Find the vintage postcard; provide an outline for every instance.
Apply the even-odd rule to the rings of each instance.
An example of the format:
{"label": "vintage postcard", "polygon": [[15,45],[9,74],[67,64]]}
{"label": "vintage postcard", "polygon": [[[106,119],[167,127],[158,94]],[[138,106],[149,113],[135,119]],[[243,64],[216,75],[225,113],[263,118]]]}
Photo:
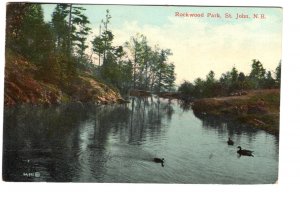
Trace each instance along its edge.
{"label": "vintage postcard", "polygon": [[178,183],[201,184],[274,184],[278,179],[279,143],[279,120],[282,26],[282,7],[218,7],[196,6],[107,5],[60,3],[7,3],[6,10],[5,66],[2,180],[10,182],[87,182],[110,183]]}

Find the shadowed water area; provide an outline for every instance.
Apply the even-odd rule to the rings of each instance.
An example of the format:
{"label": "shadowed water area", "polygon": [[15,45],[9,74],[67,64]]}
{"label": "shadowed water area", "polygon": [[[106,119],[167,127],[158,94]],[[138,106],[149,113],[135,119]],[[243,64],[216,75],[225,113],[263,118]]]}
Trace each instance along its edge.
{"label": "shadowed water area", "polygon": [[[130,103],[123,105],[111,105],[101,106],[76,103],[72,104],[48,107],[23,105],[14,107],[6,108],[4,112],[3,157],[3,178],[7,181],[94,182],[157,183],[193,183],[248,184],[273,183],[277,180],[278,172],[278,137],[261,130],[256,130],[247,126],[217,118],[205,116],[197,118],[189,106],[176,100],[160,99],[155,97],[147,98],[131,98]],[[239,145],[246,149],[254,151],[254,157],[239,156],[236,149]],[[165,159],[164,167],[158,163],[152,161],[156,157]],[[226,142],[229,136],[235,142],[234,146],[229,146]]]}

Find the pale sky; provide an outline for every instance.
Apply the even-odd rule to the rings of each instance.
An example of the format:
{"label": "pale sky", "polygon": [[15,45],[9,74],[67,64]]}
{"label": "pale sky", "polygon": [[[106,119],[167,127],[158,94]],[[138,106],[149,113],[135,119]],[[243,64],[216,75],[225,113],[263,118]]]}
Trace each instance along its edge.
{"label": "pale sky", "polygon": [[[105,18],[105,10],[109,9],[112,17],[109,28],[115,36],[113,46],[122,45],[137,33],[145,34],[151,47],[157,44],[162,48],[170,48],[174,55],[169,57],[169,61],[175,63],[176,80],[176,84],[180,84],[184,80],[192,81],[198,77],[204,78],[211,69],[216,72],[216,78],[220,77],[222,73],[231,70],[233,66],[246,74],[250,73],[252,59],[259,59],[267,70],[274,71],[281,59],[282,10],[278,8],[223,7],[189,7],[167,6],[147,6],[95,5],[81,5],[86,9],[85,14],[90,20],[93,33],[89,36],[89,40],[93,40],[94,36],[99,34],[99,29],[100,21]],[[43,6],[46,21],[50,21],[55,4]],[[185,14],[195,13],[199,14],[203,13],[205,17],[181,17],[175,16],[176,11]],[[213,18],[207,17],[207,13],[218,13],[222,18]],[[252,14],[264,14],[265,19],[254,19]],[[244,18],[236,19],[237,14],[249,15],[249,18]],[[231,14],[233,18],[225,18],[226,13]],[[88,54],[91,49],[87,49]]]}

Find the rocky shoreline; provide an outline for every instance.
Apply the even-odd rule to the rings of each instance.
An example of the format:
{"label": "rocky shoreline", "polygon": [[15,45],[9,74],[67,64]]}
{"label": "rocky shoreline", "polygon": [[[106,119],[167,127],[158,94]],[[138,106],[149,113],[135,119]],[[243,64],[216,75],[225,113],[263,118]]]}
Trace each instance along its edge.
{"label": "rocky shoreline", "polygon": [[4,101],[4,106],[13,106],[19,104],[47,105],[74,102],[87,102],[97,104],[121,103],[124,101],[118,91],[113,89],[107,85],[100,82],[89,74],[82,74],[72,79],[72,83],[69,83],[68,87],[64,89],[54,83],[50,83],[40,79],[36,76],[37,66],[31,63],[21,56],[15,55],[16,54],[7,56],[6,60],[5,71]]}

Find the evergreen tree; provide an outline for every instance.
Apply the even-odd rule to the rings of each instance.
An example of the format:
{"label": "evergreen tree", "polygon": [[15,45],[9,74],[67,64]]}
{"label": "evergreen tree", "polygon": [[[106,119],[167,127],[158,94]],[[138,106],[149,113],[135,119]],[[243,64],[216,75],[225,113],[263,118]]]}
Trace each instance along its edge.
{"label": "evergreen tree", "polygon": [[280,61],[278,66],[276,68],[276,73],[275,71],[276,76],[275,81],[276,79],[276,83],[280,86],[281,80],[281,61]]}
{"label": "evergreen tree", "polygon": [[227,72],[222,74],[219,80],[220,85],[222,86],[222,90],[221,95],[226,95],[230,94],[232,85],[232,81],[231,72],[227,71]]}
{"label": "evergreen tree", "polygon": [[184,95],[193,96],[194,96],[194,90],[195,90],[194,86],[191,82],[187,81],[185,81],[179,86],[178,91],[179,92]]}
{"label": "evergreen tree", "polygon": [[40,4],[25,4],[25,12],[23,16],[22,24],[20,26],[20,32],[17,45],[18,45],[19,49],[18,51],[26,57],[32,59],[33,63],[40,64],[52,51],[54,49],[52,36],[49,25],[44,23],[43,14],[42,8]]}
{"label": "evergreen tree", "polygon": [[204,82],[201,78],[196,78],[194,81],[194,91],[193,96],[197,97],[199,98],[203,96]]}
{"label": "evergreen tree", "polygon": [[86,41],[87,37],[90,32],[91,28],[90,29],[87,25],[90,23],[86,16],[80,13],[74,18],[73,23],[76,29],[76,30],[73,35],[74,45],[75,43],[75,48],[77,55],[80,59],[82,61],[85,53],[85,51],[88,47],[88,45],[86,45]]}
{"label": "evergreen tree", "polygon": [[104,64],[106,60],[106,55],[109,51],[111,48],[111,44],[113,39],[113,35],[111,31],[108,30],[108,25],[110,21],[111,17],[111,16],[108,9],[106,11],[105,21],[104,19],[102,22],[104,26],[104,31],[102,37],[104,43],[103,60]]}
{"label": "evergreen tree", "polygon": [[21,50],[22,50],[20,45],[23,32],[23,29],[22,29],[25,16],[28,8],[28,4],[22,3],[9,3],[8,5],[7,3],[6,20],[6,47],[7,47],[17,52],[21,52]]}
{"label": "evergreen tree", "polygon": [[52,25],[54,34],[57,56],[60,56],[59,60],[63,71],[68,77],[72,77],[76,76],[75,57],[77,58],[77,63],[83,63],[88,64],[88,59],[85,53],[86,48],[87,50],[86,40],[90,30],[89,26],[88,28],[89,20],[83,13],[86,9],[82,7],[71,4],[57,4],[54,11],[52,15]]}
{"label": "evergreen tree", "polygon": [[239,86],[238,84],[239,89],[243,89],[241,90],[245,89],[248,89],[246,78],[246,75],[242,72],[240,72],[238,76],[238,82]]}
{"label": "evergreen tree", "polygon": [[206,83],[211,84],[215,82],[215,75],[214,71],[211,70],[206,77]]}
{"label": "evergreen tree", "polygon": [[265,79],[266,71],[263,67],[262,63],[258,60],[254,59],[253,61],[252,59],[252,69],[249,76],[250,79],[253,87],[256,89],[262,87],[264,79]]}
{"label": "evergreen tree", "polygon": [[273,88],[275,85],[275,80],[274,80],[270,71],[269,70],[266,74],[265,80],[264,83],[264,87],[262,88]]}
{"label": "evergreen tree", "polygon": [[104,42],[102,38],[100,36],[96,36],[92,42],[93,47],[93,51],[97,54],[99,59],[97,60],[99,61],[98,64],[99,68],[101,65],[101,56],[104,52]]}
{"label": "evergreen tree", "polygon": [[68,15],[69,14],[67,9],[68,5],[66,4],[57,4],[54,11],[52,15],[52,20],[51,20],[53,28],[54,35],[55,39],[56,49],[57,53],[64,53],[66,56],[68,51],[67,45],[68,47],[68,31],[69,33],[68,25],[66,19],[66,18]]}

